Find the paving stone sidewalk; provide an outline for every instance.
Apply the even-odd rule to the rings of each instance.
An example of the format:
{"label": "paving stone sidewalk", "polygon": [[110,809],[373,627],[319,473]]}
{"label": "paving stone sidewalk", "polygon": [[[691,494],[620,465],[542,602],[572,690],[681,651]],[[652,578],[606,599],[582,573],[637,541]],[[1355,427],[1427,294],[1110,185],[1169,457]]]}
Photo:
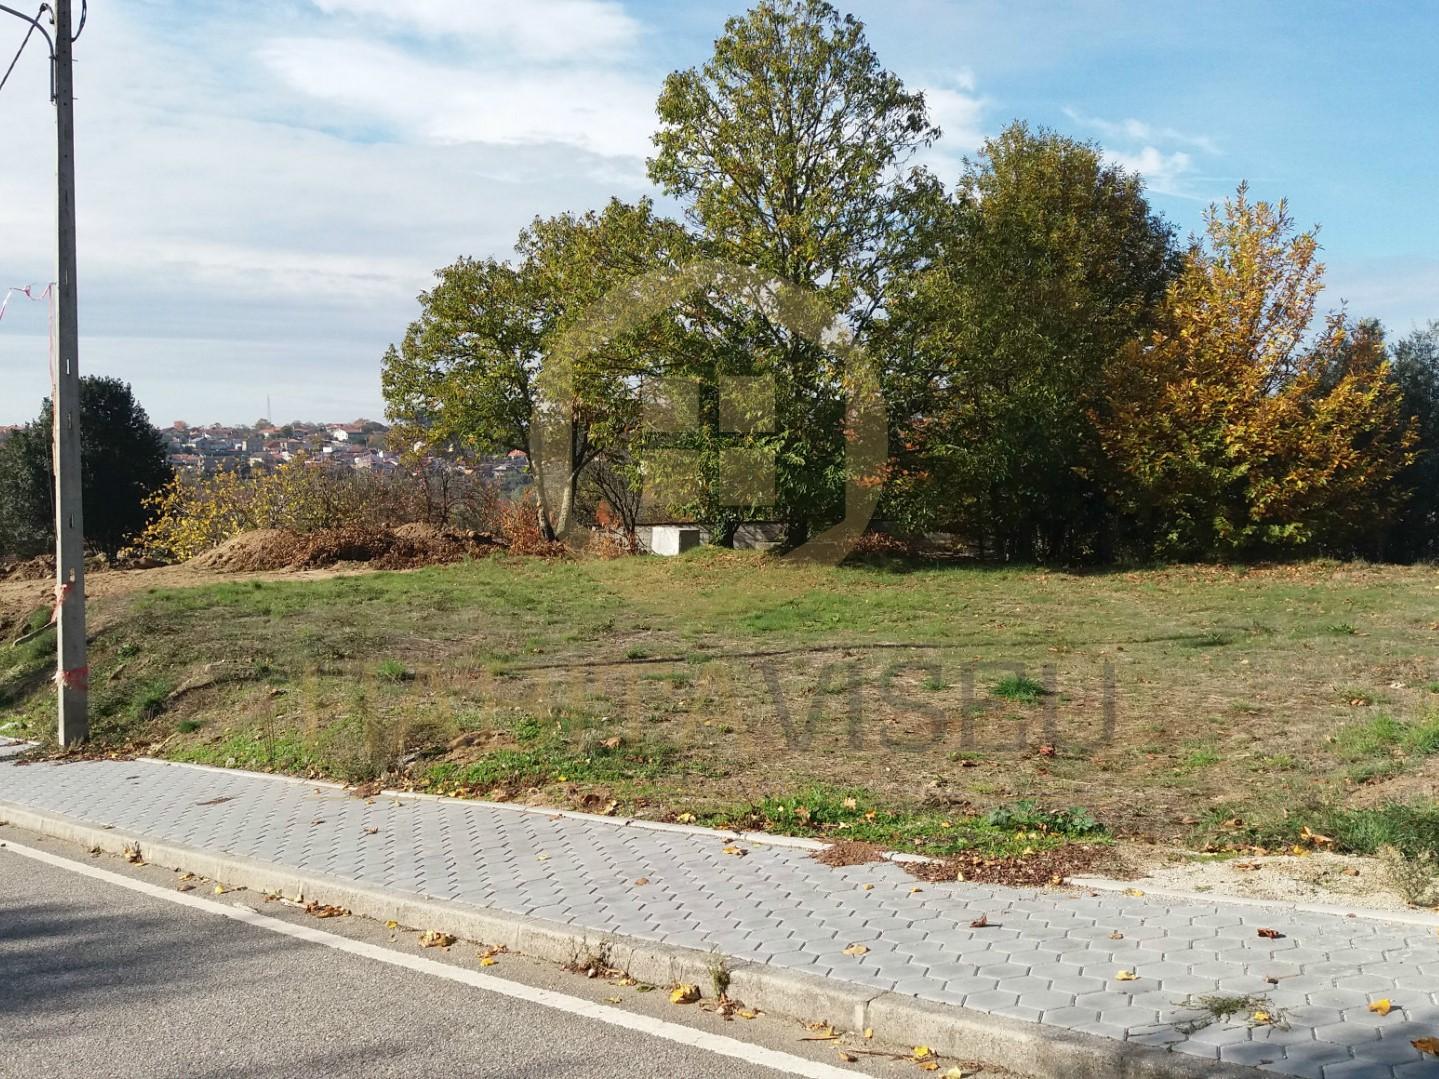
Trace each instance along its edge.
{"label": "paving stone sidewalk", "polygon": [[[569,817],[508,806],[384,795],[367,802],[335,788],[278,777],[138,760],[0,765],[0,800],[152,838],[429,897],[549,919],[593,935],[612,933],[704,950],[980,1011],[1315,1079],[1439,1079],[1439,1061],[1421,1056],[1410,1040],[1439,1035],[1439,936],[1432,927],[1212,902],[1193,902],[1114,894],[918,882],[890,862],[830,869],[795,847],[747,842],[745,857],[724,853],[733,840],[709,831]],[[1185,1033],[1175,1025],[1194,1014],[1181,1005],[1191,994],[1266,994],[1286,1026],[1251,1027],[1244,1017]],[[1367,1009],[1378,998],[1390,998],[1395,1009],[1383,1017]],[[855,942],[869,948],[862,956],[843,954]],[[1135,981],[1116,981],[1119,970],[1135,971]],[[1261,938],[1259,928],[1275,928],[1282,937]],[[991,927],[970,928],[981,913]]]}

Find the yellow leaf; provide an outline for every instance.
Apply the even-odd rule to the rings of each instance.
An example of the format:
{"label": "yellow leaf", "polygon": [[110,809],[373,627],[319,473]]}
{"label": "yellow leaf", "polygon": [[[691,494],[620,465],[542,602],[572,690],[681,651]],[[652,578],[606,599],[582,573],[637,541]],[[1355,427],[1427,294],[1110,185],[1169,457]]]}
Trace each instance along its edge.
{"label": "yellow leaf", "polygon": [[687,984],[680,984],[673,989],[669,999],[672,1004],[680,1005],[693,1003],[700,999],[700,992],[696,986]]}
{"label": "yellow leaf", "polygon": [[871,883],[867,883],[862,886],[864,891],[869,891],[874,889],[875,885]]}
{"label": "yellow leaf", "polygon": [[480,959],[480,966],[491,966],[496,964],[497,960],[491,956],[485,956]]}
{"label": "yellow leaf", "polygon": [[925,1060],[933,1055],[931,1048],[924,1045],[918,1045],[913,1048],[913,1055],[916,1060]]}
{"label": "yellow leaf", "polygon": [[398,921],[391,919],[393,920],[388,920],[385,924],[386,928],[390,929],[394,929],[398,928]]}
{"label": "yellow leaf", "polygon": [[1383,1016],[1387,1016],[1392,1009],[1392,1004],[1389,999],[1385,998],[1371,1002],[1368,1006],[1368,1010]]}
{"label": "yellow leaf", "polygon": [[1258,1025],[1266,1025],[1272,1023],[1272,1017],[1269,1013],[1262,1010],[1257,1010],[1251,1015],[1252,1022]]}
{"label": "yellow leaf", "polygon": [[214,888],[214,894],[218,895],[225,894],[227,890],[223,885],[216,884]]}
{"label": "yellow leaf", "polygon": [[679,814],[676,818],[677,822],[684,823],[693,823],[696,819],[693,813],[686,812]]}
{"label": "yellow leaf", "polygon": [[747,1020],[752,1020],[758,1017],[759,1012],[752,1009],[740,1009],[735,1013],[740,1017]]}
{"label": "yellow leaf", "polygon": [[454,944],[456,940],[454,936],[435,930],[428,930],[420,934],[418,942],[421,947],[428,948],[447,948]]}
{"label": "yellow leaf", "polygon": [[1127,888],[1124,893],[1126,895],[1136,897],[1141,897],[1145,895],[1145,892],[1137,888]]}
{"label": "yellow leaf", "polygon": [[1128,970],[1119,970],[1115,976],[1115,980],[1120,981],[1131,981],[1138,980],[1138,976],[1134,971]]}
{"label": "yellow leaf", "polygon": [[866,1028],[863,1032],[863,1036],[866,1040],[870,1040],[874,1037],[874,1032],[873,1028]]}
{"label": "yellow leaf", "polygon": [[869,949],[867,946],[861,943],[852,943],[843,949],[843,954],[851,956],[861,956],[868,953]]}
{"label": "yellow leaf", "polygon": [[943,1079],[967,1079],[976,1073],[965,1070],[958,1066],[954,1066],[943,1072]]}

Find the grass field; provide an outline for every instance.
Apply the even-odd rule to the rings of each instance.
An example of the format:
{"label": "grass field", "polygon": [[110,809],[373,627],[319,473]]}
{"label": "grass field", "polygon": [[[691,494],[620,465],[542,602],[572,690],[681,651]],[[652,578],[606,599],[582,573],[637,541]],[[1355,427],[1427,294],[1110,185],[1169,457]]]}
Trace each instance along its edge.
{"label": "grass field", "polygon": [[[1361,852],[1393,840],[1412,850],[1439,846],[1439,573],[1432,569],[1318,563],[1244,569],[1194,567],[1086,574],[967,566],[804,567],[757,555],[704,549],[677,559],[543,561],[503,557],[450,567],[305,580],[245,580],[102,596],[93,605],[92,697],[96,738],[180,759],[365,781],[387,773],[421,789],[851,837],[938,853],[967,849],[1003,853],[1108,832],[1169,842],[1289,843],[1307,826]],[[51,634],[0,654],[0,716],[41,738],[52,726]]]}

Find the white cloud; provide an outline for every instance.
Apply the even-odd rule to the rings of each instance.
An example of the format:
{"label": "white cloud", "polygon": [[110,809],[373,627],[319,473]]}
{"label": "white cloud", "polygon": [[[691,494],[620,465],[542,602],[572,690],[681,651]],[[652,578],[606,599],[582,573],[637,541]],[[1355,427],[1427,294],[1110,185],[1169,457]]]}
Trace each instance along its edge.
{"label": "white cloud", "polygon": [[1106,155],[1112,162],[1143,176],[1149,188],[1159,193],[1187,197],[1186,185],[1194,166],[1193,158],[1188,152],[1180,151],[1166,153],[1153,145],[1147,145],[1133,153],[1107,151]]}
{"label": "white cloud", "polygon": [[625,12],[622,5],[608,0],[405,0],[314,0],[315,5],[326,14],[354,16],[431,38],[465,37],[481,43],[501,45],[529,58],[554,59],[616,53],[633,45],[639,36],[640,25]]}
{"label": "white cloud", "polygon": [[943,136],[937,143],[919,156],[919,162],[928,166],[946,183],[952,183],[962,170],[964,156],[975,156],[985,139],[983,120],[989,102],[975,92],[976,84],[972,71],[956,71],[919,88],[924,92],[932,123],[940,127]]}
{"label": "white cloud", "polygon": [[279,39],[271,40],[260,51],[261,59],[290,87],[314,98],[396,126],[401,135],[441,143],[478,142],[510,146],[564,144],[599,155],[643,157],[650,149],[656,82],[604,68],[517,69],[512,70],[440,64],[389,45],[356,39]]}
{"label": "white cloud", "polygon": [[1086,114],[1075,108],[1066,106],[1063,111],[1068,118],[1082,128],[1097,133],[1104,144],[1105,156],[1114,163],[1141,174],[1149,188],[1158,194],[1189,199],[1205,199],[1209,197],[1195,192],[1195,153],[1212,157],[1221,153],[1217,141],[1206,135],[1189,133],[1137,119],[1110,120]]}

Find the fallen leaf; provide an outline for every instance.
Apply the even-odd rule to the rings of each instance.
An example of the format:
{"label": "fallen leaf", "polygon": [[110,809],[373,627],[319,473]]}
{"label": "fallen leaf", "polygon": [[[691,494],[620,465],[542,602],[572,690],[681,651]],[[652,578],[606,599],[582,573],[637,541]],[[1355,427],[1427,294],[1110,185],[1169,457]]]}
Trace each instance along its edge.
{"label": "fallen leaf", "polygon": [[421,933],[418,942],[421,947],[428,948],[447,948],[453,945],[457,940],[454,936],[435,930],[428,930]]}
{"label": "fallen leaf", "polygon": [[227,890],[224,886],[220,884],[216,884],[214,887],[214,894],[220,895],[225,894]]}
{"label": "fallen leaf", "polygon": [[700,999],[700,991],[696,986],[688,984],[680,984],[673,989],[669,997],[671,1004],[682,1005],[694,1003]]}
{"label": "fallen leaf", "polygon": [[958,1066],[954,1066],[943,1072],[943,1079],[967,1079],[979,1073],[970,1070],[966,1070]]}
{"label": "fallen leaf", "polygon": [[728,845],[723,848],[723,853],[730,856],[743,857],[749,853],[747,849],[734,845]]}
{"label": "fallen leaf", "polygon": [[1385,998],[1371,1002],[1368,1006],[1369,1011],[1386,1017],[1392,1009],[1392,1004],[1389,999]]}
{"label": "fallen leaf", "polygon": [[341,907],[327,904],[321,904],[316,901],[312,901],[303,907],[306,913],[318,918],[328,918],[348,916],[350,912],[346,909]]}
{"label": "fallen leaf", "polygon": [[1260,938],[1271,939],[1282,939],[1285,935],[1274,929],[1270,928],[1259,928],[1256,933]]}
{"label": "fallen leaf", "polygon": [[975,929],[988,927],[990,923],[989,922],[986,914],[981,914],[979,917],[971,921],[970,928]]}
{"label": "fallen leaf", "polygon": [[1360,870],[1355,867],[1346,867],[1342,870],[1342,874],[1348,876],[1360,876]]}
{"label": "fallen leaf", "polygon": [[851,809],[857,808],[857,800],[853,797],[846,797],[843,801],[844,808]]}
{"label": "fallen leaf", "polygon": [[684,812],[680,814],[676,817],[676,821],[680,823],[693,823],[696,819],[693,813]]}
{"label": "fallen leaf", "polygon": [[862,886],[862,890],[866,891],[870,891],[874,889],[875,885],[872,883],[866,883]]}
{"label": "fallen leaf", "polygon": [[385,927],[389,929],[394,929],[398,928],[398,922],[392,919],[385,922]]}
{"label": "fallen leaf", "polygon": [[740,1009],[735,1012],[740,1018],[748,1020],[756,1019],[760,1013],[756,1010],[752,1009]]}
{"label": "fallen leaf", "polygon": [[913,1048],[913,1055],[916,1060],[923,1060],[930,1058],[933,1054],[931,1048],[924,1045],[918,1045]]}
{"label": "fallen leaf", "polygon": [[909,894],[911,895],[923,892],[923,889],[919,887],[913,887],[909,890]]}
{"label": "fallen leaf", "polygon": [[181,883],[177,885],[177,891],[186,892],[194,890],[195,885],[191,883]]}
{"label": "fallen leaf", "polygon": [[621,744],[622,740],[618,735],[604,740],[601,744],[606,748],[612,750],[617,749]]}
{"label": "fallen leaf", "polygon": [[1141,897],[1145,895],[1145,892],[1137,888],[1129,888],[1124,891],[1125,895],[1136,897]]}
{"label": "fallen leaf", "polygon": [[1261,1010],[1256,1010],[1251,1017],[1252,1022],[1257,1025],[1269,1025],[1272,1021],[1272,1016],[1268,1012]]}
{"label": "fallen leaf", "polygon": [[872,1027],[864,1029],[863,1036],[866,1040],[872,1040],[874,1035],[874,1031]]}
{"label": "fallen leaf", "polygon": [[922,1070],[932,1072],[938,1070],[939,1064],[934,1061],[926,1061],[921,1063],[917,1066]]}
{"label": "fallen leaf", "polygon": [[649,878],[645,877],[640,877],[634,880],[634,884],[638,886],[643,886],[649,884]]}
{"label": "fallen leaf", "polygon": [[622,1003],[622,998],[617,996],[605,997],[605,1002],[613,1005]]}
{"label": "fallen leaf", "polygon": [[1114,940],[1120,940],[1124,939],[1124,934],[1118,931],[1114,931],[1109,934],[1109,939]]}
{"label": "fallen leaf", "polygon": [[1421,1053],[1439,1057],[1439,1037],[1426,1037],[1418,1039],[1412,1040],[1411,1045]]}
{"label": "fallen leaf", "polygon": [[371,835],[378,834],[379,830],[378,826],[365,826],[362,830],[364,834]]}
{"label": "fallen leaf", "polygon": [[852,1054],[842,1049],[837,1049],[836,1052],[839,1059],[844,1062],[849,1063],[856,1063],[858,1058]]}
{"label": "fallen leaf", "polygon": [[480,965],[486,967],[496,965],[497,961],[493,956],[484,956],[479,961]]}
{"label": "fallen leaf", "polygon": [[852,943],[843,949],[843,954],[850,956],[861,956],[867,954],[870,949],[865,945],[861,943]]}
{"label": "fallen leaf", "polygon": [[1138,980],[1138,976],[1134,971],[1128,970],[1119,970],[1115,976],[1115,980],[1120,981],[1131,981]]}

